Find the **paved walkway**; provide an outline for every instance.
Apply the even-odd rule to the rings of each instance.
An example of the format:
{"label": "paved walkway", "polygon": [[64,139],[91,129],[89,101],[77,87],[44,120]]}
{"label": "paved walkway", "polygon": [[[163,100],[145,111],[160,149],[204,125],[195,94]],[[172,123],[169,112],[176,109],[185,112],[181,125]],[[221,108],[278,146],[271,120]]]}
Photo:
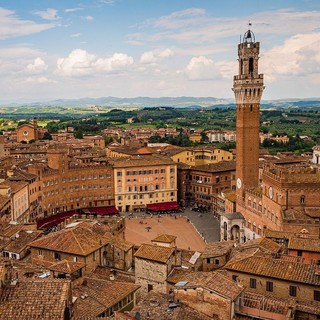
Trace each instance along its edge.
{"label": "paved walkway", "polygon": [[[178,247],[186,249],[190,248],[192,250],[203,250],[205,242],[215,242],[220,240],[220,228],[219,221],[210,213],[199,213],[186,208],[184,213],[177,214],[177,218],[169,216],[162,216],[159,223],[157,214],[152,216],[142,213],[134,213],[132,218],[126,220],[126,239],[138,245],[141,243],[150,243],[150,240],[159,234],[164,233],[175,235],[177,236]],[[128,217],[129,213],[123,213],[124,216]],[[150,226],[152,228],[145,229]]]}
{"label": "paved walkway", "polygon": [[144,218],[138,217],[126,219],[126,227],[125,236],[126,240],[140,246],[141,243],[151,243],[150,241],[160,234],[169,234],[177,237],[176,243],[178,248],[187,249],[185,250],[203,251],[205,247],[205,241],[186,217],[161,216],[161,217],[148,215]]}
{"label": "paved walkway", "polygon": [[199,212],[192,211],[191,209],[187,208],[186,208],[184,213],[181,213],[184,215],[190,219],[190,220],[198,231],[203,236],[207,243],[208,242],[215,242],[220,241],[220,224],[218,220],[214,217],[212,213],[208,213],[210,212],[200,214]]}

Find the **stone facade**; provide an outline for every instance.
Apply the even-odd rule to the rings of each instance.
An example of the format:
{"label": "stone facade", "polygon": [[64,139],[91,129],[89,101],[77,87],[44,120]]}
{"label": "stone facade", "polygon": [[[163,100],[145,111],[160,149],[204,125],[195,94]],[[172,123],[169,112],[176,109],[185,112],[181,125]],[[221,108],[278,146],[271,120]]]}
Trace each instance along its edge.
{"label": "stone facade", "polygon": [[141,286],[140,291],[142,296],[148,293],[149,291],[154,290],[160,293],[167,293],[167,287],[166,280],[169,274],[174,266],[181,265],[182,261],[181,252],[174,248],[170,248],[161,246],[153,245],[149,245],[143,244],[138,250],[135,254],[135,283]]}
{"label": "stone facade", "polygon": [[191,288],[189,289],[174,289],[175,300],[177,300],[200,312],[217,320],[232,320],[234,316],[234,303],[228,299],[221,296],[209,290],[202,288]]}

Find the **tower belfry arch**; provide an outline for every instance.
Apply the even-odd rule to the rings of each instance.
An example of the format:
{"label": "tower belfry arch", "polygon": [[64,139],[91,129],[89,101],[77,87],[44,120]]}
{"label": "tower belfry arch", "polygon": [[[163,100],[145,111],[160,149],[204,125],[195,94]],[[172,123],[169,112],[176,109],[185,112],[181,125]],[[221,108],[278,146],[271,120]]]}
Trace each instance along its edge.
{"label": "tower belfry arch", "polygon": [[233,86],[236,102],[236,133],[237,137],[236,148],[236,169],[237,191],[237,202],[242,201],[245,188],[257,188],[259,185],[259,138],[260,116],[260,102],[264,88],[263,79],[263,74],[258,73],[259,59],[260,43],[256,42],[254,32],[250,29],[251,23],[249,23],[249,28],[240,40],[238,47],[238,56],[239,68],[238,75],[234,76]]}

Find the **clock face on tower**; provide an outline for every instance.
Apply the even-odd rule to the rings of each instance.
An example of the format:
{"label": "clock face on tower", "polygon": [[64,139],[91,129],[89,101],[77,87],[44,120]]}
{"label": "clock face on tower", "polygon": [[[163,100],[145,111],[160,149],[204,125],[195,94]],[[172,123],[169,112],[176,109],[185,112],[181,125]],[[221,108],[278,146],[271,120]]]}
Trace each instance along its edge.
{"label": "clock face on tower", "polygon": [[269,196],[271,200],[273,197],[273,188],[271,187],[269,187]]}
{"label": "clock face on tower", "polygon": [[240,189],[242,185],[241,179],[239,177],[237,180],[237,188]]}

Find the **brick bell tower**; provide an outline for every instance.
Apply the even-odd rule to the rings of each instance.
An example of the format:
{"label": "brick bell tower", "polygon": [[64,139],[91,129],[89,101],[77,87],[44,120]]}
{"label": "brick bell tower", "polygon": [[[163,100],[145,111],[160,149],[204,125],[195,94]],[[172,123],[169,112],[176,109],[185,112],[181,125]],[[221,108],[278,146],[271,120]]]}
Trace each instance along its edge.
{"label": "brick bell tower", "polygon": [[239,74],[234,76],[234,82],[233,89],[236,101],[236,161],[237,203],[243,199],[245,188],[255,188],[259,186],[259,138],[260,116],[260,101],[264,89],[263,80],[263,74],[258,74],[258,64],[260,43],[255,41],[255,37],[253,33],[250,29],[249,23],[249,29],[244,35],[238,47]]}

